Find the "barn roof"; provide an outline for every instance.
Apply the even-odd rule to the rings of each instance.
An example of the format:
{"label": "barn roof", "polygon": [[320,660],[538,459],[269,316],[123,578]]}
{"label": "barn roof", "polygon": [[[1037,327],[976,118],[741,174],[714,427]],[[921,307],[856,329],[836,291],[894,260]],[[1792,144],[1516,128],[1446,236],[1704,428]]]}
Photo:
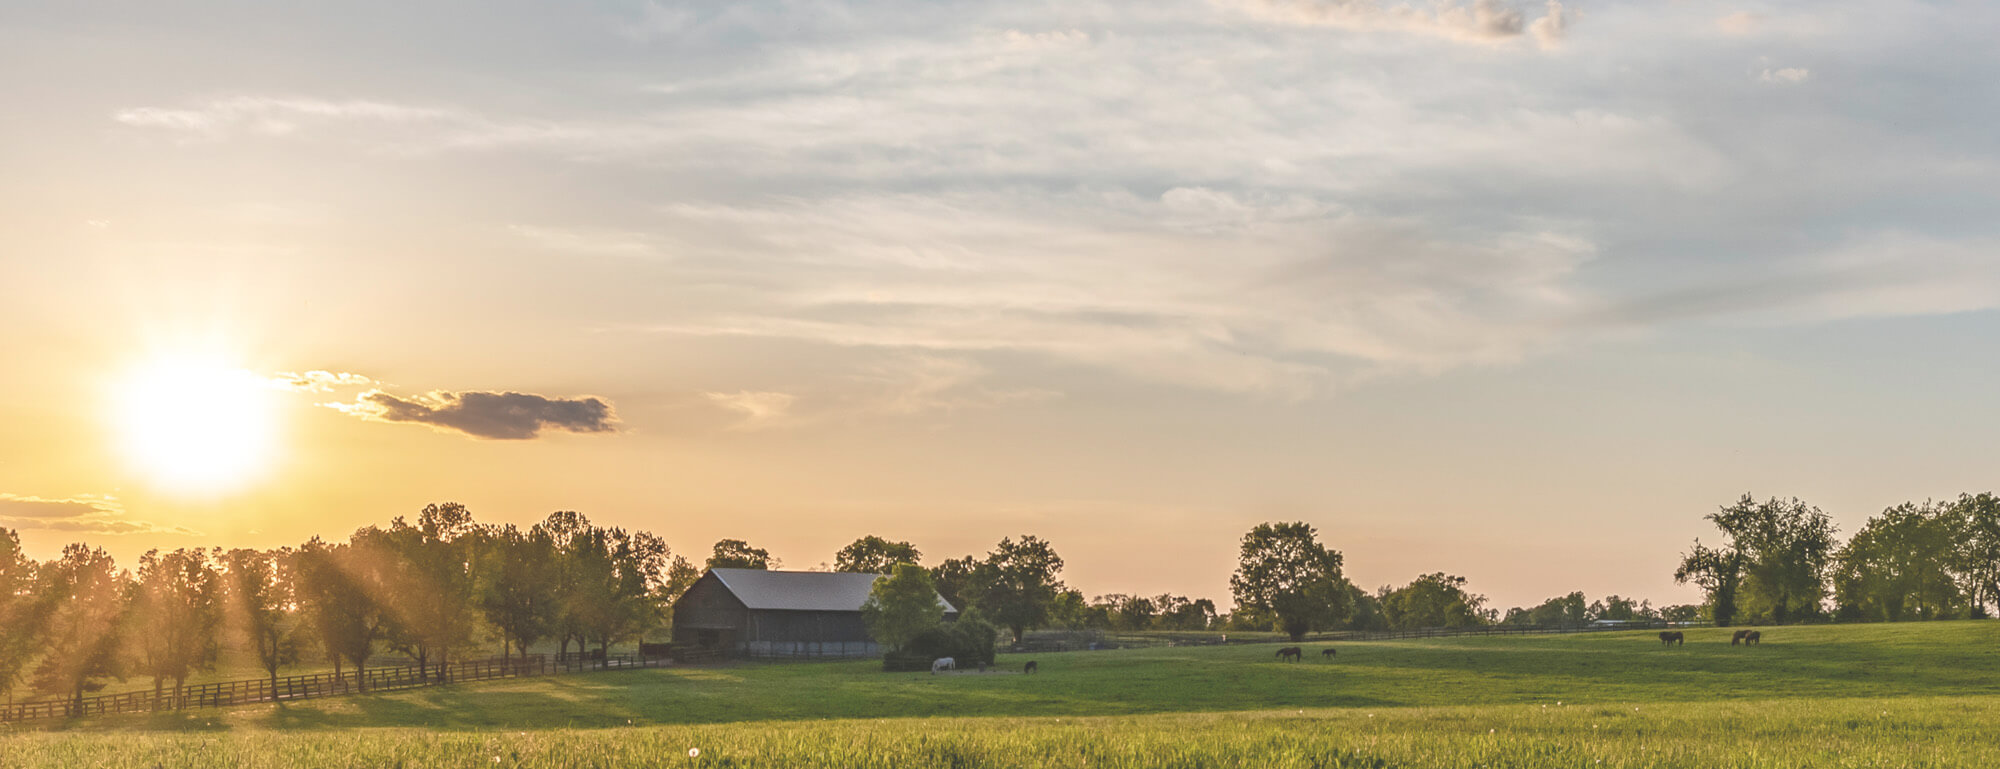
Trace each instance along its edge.
{"label": "barn roof", "polygon": [[[863,573],[778,571],[718,568],[708,570],[750,610],[858,611],[865,602],[875,580],[884,575]],[[937,599],[947,612],[958,611],[941,596]]]}

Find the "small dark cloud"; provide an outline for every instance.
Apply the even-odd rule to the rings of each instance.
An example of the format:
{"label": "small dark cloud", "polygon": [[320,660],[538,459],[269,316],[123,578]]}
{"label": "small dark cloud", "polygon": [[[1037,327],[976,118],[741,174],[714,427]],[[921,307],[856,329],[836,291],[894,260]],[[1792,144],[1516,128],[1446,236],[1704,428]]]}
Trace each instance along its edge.
{"label": "small dark cloud", "polygon": [[581,433],[612,432],[616,430],[615,417],[609,402],[593,397],[561,399],[526,393],[506,392],[436,392],[408,399],[375,389],[362,395],[352,404],[326,404],[346,413],[378,421],[419,423],[457,431],[479,438],[506,440],[533,439],[544,429]]}
{"label": "small dark cloud", "polygon": [[166,527],[146,522],[126,519],[124,508],[115,498],[90,496],[56,499],[0,493],[0,527],[25,530],[43,530],[106,534],[170,533],[192,535],[198,533],[183,527]]}

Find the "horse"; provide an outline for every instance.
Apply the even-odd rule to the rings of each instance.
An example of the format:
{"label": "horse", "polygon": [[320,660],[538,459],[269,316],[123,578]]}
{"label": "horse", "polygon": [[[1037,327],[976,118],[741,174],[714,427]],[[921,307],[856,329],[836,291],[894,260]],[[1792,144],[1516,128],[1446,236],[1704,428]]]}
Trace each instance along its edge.
{"label": "horse", "polygon": [[1658,636],[1663,645],[1679,645],[1684,644],[1684,634],[1680,631],[1661,631]]}
{"label": "horse", "polygon": [[1302,659],[1302,649],[1295,646],[1293,647],[1287,647],[1277,650],[1276,655],[1281,661],[1298,661]]}
{"label": "horse", "polygon": [[935,660],[931,667],[931,673],[934,675],[942,671],[955,670],[955,659],[951,657],[943,657]]}
{"label": "horse", "polygon": [[1745,634],[1744,639],[1745,645],[1756,645],[1760,643],[1761,637],[1761,632],[1756,630],[1750,630]]}
{"label": "horse", "polygon": [[1038,663],[1032,660],[1026,662],[1024,666],[1023,674],[1033,674],[1038,672]]}
{"label": "horse", "polygon": [[1337,650],[1333,648],[1326,648],[1321,653],[1324,660],[1331,660],[1336,655]]}
{"label": "horse", "polygon": [[1747,640],[1755,631],[1744,629],[1738,629],[1732,636],[1731,645],[1734,646],[1743,643],[1747,644]]}

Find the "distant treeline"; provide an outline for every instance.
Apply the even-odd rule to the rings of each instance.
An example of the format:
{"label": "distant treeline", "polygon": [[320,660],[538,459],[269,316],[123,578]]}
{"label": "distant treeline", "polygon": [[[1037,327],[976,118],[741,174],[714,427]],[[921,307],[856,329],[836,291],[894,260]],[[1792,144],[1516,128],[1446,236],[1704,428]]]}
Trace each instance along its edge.
{"label": "distant treeline", "polygon": [[[150,551],[128,572],[101,549],[73,543],[47,563],[27,559],[15,531],[0,528],[0,697],[29,692],[79,699],[111,678],[150,676],[156,692],[214,666],[224,646],[252,657],[273,681],[284,668],[309,664],[363,670],[382,651],[400,652],[441,677],[453,658],[496,651],[503,657],[552,641],[564,652],[631,642],[669,629],[671,602],[699,578],[702,570],[651,533],[595,526],[584,515],[564,510],[530,527],[476,523],[462,504],[427,505],[414,520],[361,528],[342,543],[313,539],[295,548]],[[1719,625],[1830,620],[1894,620],[1981,617],[2000,597],[2000,498],[1967,494],[1952,502],[1899,505],[1883,512],[1841,546],[1826,514],[1797,501],[1743,499],[1708,516],[1724,534],[1717,548],[1696,543],[1674,575],[1705,590],[1704,604],[1660,607],[1615,595],[1591,602],[1579,591],[1502,613],[1466,588],[1466,578],[1435,571],[1396,588],[1361,589],[1344,576],[1342,554],[1319,543],[1317,530],[1303,522],[1259,524],[1243,536],[1231,585],[1234,610],[1224,614],[1211,599],[1171,595],[1084,594],[1060,581],[1063,561],[1050,543],[1035,536],[1002,539],[990,553],[947,559],[920,571],[967,618],[1002,627],[1015,641],[1032,628],[1282,631],[1296,638],[1313,631],[1406,629],[1487,625],[1574,625],[1600,620],[1709,620]],[[889,573],[899,564],[921,564],[916,546],[869,535],[835,553],[835,571]],[[712,547],[706,568],[776,568],[776,558],[740,539],[723,539]]]}

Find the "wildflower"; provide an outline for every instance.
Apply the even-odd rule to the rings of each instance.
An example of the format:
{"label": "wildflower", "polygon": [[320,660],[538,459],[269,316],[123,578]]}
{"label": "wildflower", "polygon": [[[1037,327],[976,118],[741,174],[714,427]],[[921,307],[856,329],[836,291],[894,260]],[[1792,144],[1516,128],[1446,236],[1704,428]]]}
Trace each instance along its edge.
{"label": "wildflower", "polygon": [[692,747],[688,749],[688,755],[690,759],[696,758],[700,755],[700,751],[698,747]]}

